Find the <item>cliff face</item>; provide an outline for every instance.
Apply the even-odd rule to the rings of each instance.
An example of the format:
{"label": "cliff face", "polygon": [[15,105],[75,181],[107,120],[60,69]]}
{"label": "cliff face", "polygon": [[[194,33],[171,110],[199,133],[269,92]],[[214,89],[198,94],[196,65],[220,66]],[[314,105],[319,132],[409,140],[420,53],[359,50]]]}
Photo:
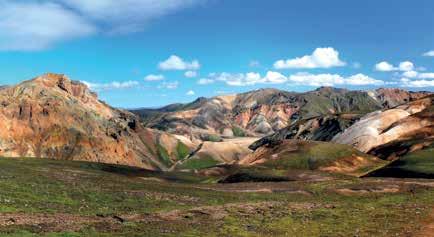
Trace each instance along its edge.
{"label": "cliff face", "polygon": [[172,161],[177,159],[176,151],[166,151],[168,157],[161,157],[160,143],[177,143],[178,139],[168,134],[142,127],[136,116],[126,111],[115,109],[98,100],[97,95],[89,90],[85,84],[70,80],[65,75],[47,74],[14,86],[7,87],[0,89],[0,156],[11,157],[35,157],[90,161],[129,165],[158,170],[167,169]]}

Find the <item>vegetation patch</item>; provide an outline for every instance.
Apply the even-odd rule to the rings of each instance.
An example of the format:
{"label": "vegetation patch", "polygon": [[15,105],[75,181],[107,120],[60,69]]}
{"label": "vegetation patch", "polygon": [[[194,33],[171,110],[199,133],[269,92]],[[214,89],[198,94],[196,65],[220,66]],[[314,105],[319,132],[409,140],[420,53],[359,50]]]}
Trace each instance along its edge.
{"label": "vegetation patch", "polygon": [[190,149],[183,143],[180,141],[178,141],[176,149],[178,157],[178,160],[182,160],[186,158],[190,153]]}
{"label": "vegetation patch", "polygon": [[180,168],[178,169],[184,169],[197,170],[212,167],[220,163],[220,162],[214,159],[213,157],[209,156],[204,156],[200,157],[194,157],[186,161],[178,167]]}

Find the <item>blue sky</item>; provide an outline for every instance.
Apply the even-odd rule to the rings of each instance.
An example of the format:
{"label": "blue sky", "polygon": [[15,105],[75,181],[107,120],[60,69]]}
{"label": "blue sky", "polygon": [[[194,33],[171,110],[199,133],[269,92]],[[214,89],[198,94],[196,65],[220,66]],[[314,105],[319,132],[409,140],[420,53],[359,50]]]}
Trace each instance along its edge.
{"label": "blue sky", "polygon": [[71,79],[84,81],[106,101],[112,105],[127,108],[154,107],[176,102],[188,102],[200,96],[208,97],[223,94],[249,91],[258,88],[271,87],[293,91],[312,90],[319,86],[331,86],[355,89],[370,89],[380,87],[401,87],[412,90],[434,90],[434,0],[354,1],[332,0],[325,1],[313,0],[296,1],[270,0],[128,0],[123,1],[109,0],[0,0],[0,84],[13,84],[46,72],[66,73]]}

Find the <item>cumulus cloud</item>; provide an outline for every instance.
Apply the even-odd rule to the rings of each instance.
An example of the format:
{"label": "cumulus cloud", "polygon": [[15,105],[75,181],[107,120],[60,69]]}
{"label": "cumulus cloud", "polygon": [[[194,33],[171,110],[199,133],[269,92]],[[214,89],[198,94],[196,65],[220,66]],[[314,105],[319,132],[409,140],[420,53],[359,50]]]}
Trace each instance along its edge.
{"label": "cumulus cloud", "polygon": [[97,91],[111,90],[118,89],[126,89],[133,88],[139,86],[139,82],[135,81],[131,81],[119,82],[116,81],[107,83],[93,83],[85,81],[81,81],[85,84],[91,89]]}
{"label": "cumulus cloud", "polygon": [[184,74],[185,77],[189,78],[193,78],[197,77],[198,73],[195,71],[186,71]]}
{"label": "cumulus cloud", "polygon": [[200,64],[198,60],[194,60],[190,62],[186,61],[185,61],[180,57],[176,55],[171,55],[168,59],[164,61],[159,63],[159,69],[164,70],[196,70],[200,69]]}
{"label": "cumulus cloud", "polygon": [[434,80],[423,80],[425,79],[419,80],[411,80],[407,78],[402,78],[401,81],[401,86],[404,87],[412,87],[416,88],[427,87],[434,87]]}
{"label": "cumulus cloud", "polygon": [[263,77],[261,77],[261,74],[253,72],[245,73],[229,73],[225,72],[217,74],[212,74],[205,80],[216,81],[220,81],[225,83],[230,86],[251,86],[257,84],[280,84],[286,82],[288,79],[283,75],[277,72],[270,71]]}
{"label": "cumulus cloud", "polygon": [[403,75],[404,77],[413,78],[417,77],[419,73],[417,71],[409,70],[411,71],[407,71],[403,73]]}
{"label": "cumulus cloud", "polygon": [[337,74],[318,74],[302,73],[298,73],[293,75],[289,76],[289,81],[295,83],[299,85],[316,86],[324,86],[347,85],[352,85],[356,86],[367,85],[380,85],[385,83],[381,80],[377,80],[363,74],[358,74],[348,77],[343,77]]}
{"label": "cumulus cloud", "polygon": [[159,85],[159,88],[162,89],[177,89],[179,85],[179,82],[177,81],[173,81],[175,82],[164,82]]}
{"label": "cumulus cloud", "polygon": [[274,66],[275,69],[280,69],[303,68],[328,68],[341,66],[345,66],[347,64],[339,59],[339,52],[333,48],[317,48],[311,55],[307,55],[300,58],[296,58],[292,59],[275,61]]}
{"label": "cumulus cloud", "polygon": [[386,72],[390,71],[394,71],[398,69],[391,64],[386,61],[382,61],[382,62],[376,64],[375,66],[375,70],[380,71]]}
{"label": "cumulus cloud", "polygon": [[430,50],[432,51],[425,52],[423,55],[423,56],[434,57],[434,50]]}
{"label": "cumulus cloud", "polygon": [[49,48],[58,43],[73,39],[90,36],[99,33],[107,34],[136,32],[144,30],[145,27],[150,21],[162,16],[204,1],[204,0],[94,0],[29,0],[25,1],[7,0],[0,0],[0,50],[27,51],[41,50]]}
{"label": "cumulus cloud", "polygon": [[186,94],[186,95],[191,96],[195,95],[195,92],[193,90],[189,90]]}
{"label": "cumulus cloud", "polygon": [[324,86],[347,85],[357,86],[372,85],[382,85],[386,82],[372,78],[363,74],[358,74],[346,77],[336,74],[312,74],[304,72],[298,73],[288,76],[288,77],[280,73],[272,71],[268,71],[265,76],[262,77],[259,73],[249,72],[251,73],[213,73],[208,76],[208,78],[202,78],[203,81],[198,84],[206,84],[218,81],[223,82],[230,86],[250,86],[258,84],[281,84],[289,82],[297,85],[316,86]]}
{"label": "cumulus cloud", "polygon": [[145,78],[145,81],[160,81],[165,79],[164,75],[160,74],[157,75],[151,74],[149,76],[148,74]]}
{"label": "cumulus cloud", "polygon": [[66,9],[62,6],[58,4],[47,2],[43,3],[28,1],[29,2],[11,1],[0,1],[0,50],[27,51],[41,50],[49,47],[53,44],[64,41],[91,35],[97,32],[96,27],[89,23],[79,15]]}
{"label": "cumulus cloud", "polygon": [[211,81],[218,81],[226,83],[227,85],[234,86],[245,86],[254,85],[260,83],[264,83],[265,79],[261,77],[262,76],[258,73],[251,72],[247,73],[230,73],[225,72],[221,73],[213,73],[208,76],[210,77],[205,79]]}
{"label": "cumulus cloud", "polygon": [[419,78],[424,79],[434,79],[434,73],[430,72],[431,73],[420,73],[418,76]]}
{"label": "cumulus cloud", "polygon": [[403,72],[413,71],[415,68],[413,63],[409,61],[405,61],[401,62],[400,63],[398,67],[396,67],[392,64],[386,61],[382,61],[382,62],[376,64],[375,66],[375,70],[378,71],[386,72],[395,71],[405,71]]}
{"label": "cumulus cloud", "polygon": [[434,73],[430,72],[422,73],[420,73],[416,71],[407,71],[402,74],[403,77],[404,75],[404,78],[408,78],[425,79],[434,79]]}
{"label": "cumulus cloud", "polygon": [[408,61],[403,61],[405,62],[401,62],[399,65],[399,70],[404,71],[410,71],[414,69],[414,64],[412,62]]}

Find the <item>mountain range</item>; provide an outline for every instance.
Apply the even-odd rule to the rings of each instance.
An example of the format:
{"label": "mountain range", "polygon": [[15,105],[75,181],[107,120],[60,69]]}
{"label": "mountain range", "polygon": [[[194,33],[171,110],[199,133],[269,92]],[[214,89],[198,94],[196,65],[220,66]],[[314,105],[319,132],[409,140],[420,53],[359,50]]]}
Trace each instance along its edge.
{"label": "mountain range", "polygon": [[5,129],[0,130],[0,157],[31,157],[87,161],[135,166],[152,170],[171,171],[175,170],[186,171],[196,170],[205,175],[221,175],[227,178],[248,171],[250,178],[252,169],[299,170],[306,170],[328,172],[359,176],[369,173],[413,153],[432,149],[434,133],[434,123],[432,106],[434,97],[431,92],[412,92],[399,89],[384,88],[368,91],[354,91],[329,87],[322,87],[310,92],[298,93],[272,89],[264,89],[238,94],[199,99],[187,104],[173,104],[157,109],[140,109],[128,111],[111,107],[102,101],[83,83],[71,80],[66,75],[49,73],[13,86],[5,86],[0,89],[0,126]]}

